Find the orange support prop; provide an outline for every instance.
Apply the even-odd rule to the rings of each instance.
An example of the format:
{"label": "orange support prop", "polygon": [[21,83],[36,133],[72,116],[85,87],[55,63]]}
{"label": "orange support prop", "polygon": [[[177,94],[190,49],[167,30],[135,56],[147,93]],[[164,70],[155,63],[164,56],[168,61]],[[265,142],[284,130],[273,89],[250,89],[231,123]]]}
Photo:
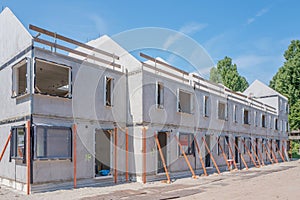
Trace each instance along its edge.
{"label": "orange support prop", "polygon": [[208,176],[204,162],[202,158],[202,153],[201,155],[200,147],[199,146],[196,138],[194,134],[194,139],[198,154],[200,160],[203,170],[205,176]]}
{"label": "orange support prop", "polygon": [[273,148],[271,148],[272,143],[271,145],[269,141],[268,144],[268,145],[272,155],[273,155],[275,162],[278,163],[277,157],[276,156],[273,150]]}
{"label": "orange support prop", "polygon": [[[258,143],[257,145],[256,141],[254,141],[255,147],[256,149],[257,147],[259,155],[261,158],[261,165],[264,166],[265,166],[263,156],[261,152],[258,148]],[[259,159],[259,157],[257,156],[258,161]]]}
{"label": "orange support prop", "polygon": [[284,158],[281,152],[279,147],[275,141],[274,142],[275,144],[277,149],[278,149],[279,154],[283,161],[284,162],[285,162]]}
{"label": "orange support prop", "polygon": [[188,166],[192,174],[192,178],[196,179],[196,176],[192,167],[190,164],[190,163],[187,157],[181,144],[180,143],[180,142],[176,135],[175,134],[175,139],[176,139],[179,146],[182,152]]}
{"label": "orange support prop", "polygon": [[77,134],[77,125],[75,124],[74,123],[72,128],[73,130],[73,168],[74,184],[74,188],[78,187],[77,186],[77,136],[76,138]]}
{"label": "orange support prop", "polygon": [[155,140],[160,154],[162,162],[163,162],[164,169],[167,177],[167,183],[171,183],[170,177],[168,171],[164,157],[162,151],[158,138],[156,133],[154,133]]}
{"label": "orange support prop", "polygon": [[31,136],[31,122],[28,120],[26,123],[26,157],[27,173],[27,195],[31,194],[30,193],[31,175],[31,138],[30,140]]}
{"label": "orange support prop", "polygon": [[[253,152],[258,162],[259,168],[261,165],[261,163],[257,154],[256,155],[256,151],[253,147]],[[255,147],[252,143],[250,140],[250,146],[251,144],[254,148]]]}
{"label": "orange support prop", "polygon": [[238,170],[238,169],[237,165],[235,161],[235,157],[232,150],[231,145],[229,139],[227,144],[226,138],[225,141],[229,149],[229,151],[231,155],[231,157],[232,159],[236,170]]}
{"label": "orange support prop", "polygon": [[142,145],[143,161],[143,169],[142,180],[145,185],[146,181],[146,129],[144,126],[142,136]]}
{"label": "orange support prop", "polygon": [[117,163],[117,153],[118,147],[117,149],[118,142],[117,127],[115,127],[114,130],[114,182],[117,183],[118,178]]}
{"label": "orange support prop", "polygon": [[244,140],[243,139],[241,140],[244,146],[245,149],[246,147],[246,150],[251,160],[255,167],[258,167],[249,149],[246,145]]}
{"label": "orange support prop", "polygon": [[212,154],[208,147],[208,146],[203,136],[202,139],[202,140],[205,146],[205,147],[209,154],[211,158],[214,165],[215,166],[218,173],[219,175],[220,173],[220,171],[215,161],[215,159],[214,159]]}
{"label": "orange support prop", "polygon": [[12,132],[10,132],[10,133],[4,147],[1,153],[0,157],[0,161],[1,161],[3,157],[8,145],[12,135]]}
{"label": "orange support prop", "polygon": [[227,165],[229,171],[231,171],[230,166],[227,159],[225,152],[224,152],[219,140],[217,136],[216,140],[217,139],[218,144],[220,148],[224,159]]}
{"label": "orange support prop", "polygon": [[235,144],[234,140],[233,143],[236,149],[241,156],[242,161],[246,169],[247,171],[248,169],[248,167],[245,161],[243,156],[238,148],[239,147]]}
{"label": "orange support prop", "polygon": [[126,150],[126,168],[125,177],[127,183],[129,180],[129,172],[128,174],[129,168],[129,157],[128,153],[129,141],[128,136],[129,138],[128,132],[128,128],[126,128],[125,133],[126,141],[126,145],[125,143],[126,147],[125,146]]}
{"label": "orange support prop", "polygon": [[267,156],[272,164],[274,163],[268,151],[268,150],[265,145],[261,142],[262,145],[267,155]]}

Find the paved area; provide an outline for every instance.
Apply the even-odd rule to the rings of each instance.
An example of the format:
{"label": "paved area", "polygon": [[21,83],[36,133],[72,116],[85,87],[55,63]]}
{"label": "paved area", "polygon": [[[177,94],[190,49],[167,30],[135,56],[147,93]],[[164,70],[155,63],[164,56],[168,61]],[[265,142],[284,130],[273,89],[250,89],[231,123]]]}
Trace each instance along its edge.
{"label": "paved area", "polygon": [[11,189],[1,186],[0,193],[0,199],[8,200],[17,199],[65,199],[63,200],[74,199],[90,200],[99,199],[128,199],[132,200],[149,199],[220,199],[228,199],[233,200],[238,199],[261,200],[277,199],[300,200],[300,160],[271,165],[259,168],[251,168],[247,171],[245,170],[230,172],[225,172],[220,175],[211,175],[207,177],[200,177],[197,179],[187,178],[179,179],[170,184],[160,182],[148,183],[144,185],[139,183],[134,183],[122,184],[105,187],[81,188],[74,190],[61,190],[53,192],[34,194],[29,196]]}

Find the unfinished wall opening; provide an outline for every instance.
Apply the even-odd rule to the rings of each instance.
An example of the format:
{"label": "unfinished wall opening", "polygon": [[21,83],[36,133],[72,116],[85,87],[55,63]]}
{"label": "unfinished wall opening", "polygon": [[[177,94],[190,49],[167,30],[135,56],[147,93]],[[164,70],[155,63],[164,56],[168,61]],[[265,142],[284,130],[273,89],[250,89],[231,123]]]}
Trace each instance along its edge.
{"label": "unfinished wall opening", "polygon": [[228,159],[230,158],[229,151],[229,145],[228,147],[229,141],[229,137],[227,136],[225,136],[224,143],[224,151],[227,156],[227,160]]}
{"label": "unfinished wall opening", "polygon": [[34,133],[34,141],[35,147],[34,154],[34,158],[38,160],[41,159],[71,159],[72,157],[72,131],[70,127],[65,127],[43,126],[35,126]]}
{"label": "unfinished wall opening", "polygon": [[[185,154],[187,155],[191,155],[195,156],[195,149],[194,142],[194,138],[192,133],[179,133],[179,141],[182,147]],[[182,152],[181,148],[177,148],[179,149],[179,156],[183,156],[183,152]]]}
{"label": "unfinished wall opening", "polygon": [[237,105],[233,105],[233,122],[237,123]]}
{"label": "unfinished wall opening", "polygon": [[[167,134],[169,133],[165,132],[159,132],[157,136],[160,144],[163,156],[166,163],[166,166],[168,166],[167,161],[168,160],[167,157]],[[158,159],[157,166],[158,164],[157,169],[157,173],[163,173],[165,172],[163,164],[158,148],[158,145],[157,147],[157,157]]]}
{"label": "unfinished wall opening", "polygon": [[[205,147],[205,167],[211,167],[211,158],[209,153]],[[211,151],[211,146],[210,137],[211,139],[210,135],[206,135],[205,137],[205,141],[207,145],[209,150]]]}
{"label": "unfinished wall opening", "polygon": [[105,77],[105,91],[104,89],[105,93],[104,95],[105,97],[105,106],[112,106],[113,104],[113,83],[114,79],[110,77]]}
{"label": "unfinished wall opening", "polygon": [[10,160],[12,159],[23,160],[24,163],[26,154],[25,149],[25,140],[26,134],[25,126],[21,126],[19,127],[12,127],[12,136],[10,142]]}
{"label": "unfinished wall opening", "polygon": [[226,118],[226,104],[222,102],[218,102],[218,119],[223,120],[227,119]]}
{"label": "unfinished wall opening", "polygon": [[35,93],[40,94],[69,98],[71,97],[71,68],[67,66],[44,60],[38,59],[36,59],[35,66],[35,83],[34,87],[35,89]]}
{"label": "unfinished wall opening", "polygon": [[[239,163],[239,153],[237,149],[235,148],[235,162],[238,163]],[[239,148],[239,137],[235,137],[235,141],[233,142],[235,142],[235,146],[237,146],[238,150]]]}
{"label": "unfinished wall opening", "polygon": [[203,99],[203,115],[206,117],[210,116],[209,115],[209,97],[208,96],[204,96]]}
{"label": "unfinished wall opening", "polygon": [[95,177],[106,176],[111,174],[111,134],[112,130],[96,130],[95,135]]}
{"label": "unfinished wall opening", "polygon": [[27,93],[27,64],[26,59],[24,59],[21,61],[12,68],[12,76],[13,80],[12,89],[12,97],[15,97],[20,96]]}
{"label": "unfinished wall opening", "polygon": [[262,114],[261,121],[262,128],[263,126],[265,129],[266,125],[266,119],[264,118],[266,118],[264,114]]}
{"label": "unfinished wall opening", "polygon": [[279,119],[275,118],[274,127],[275,130],[278,130],[278,120]]}
{"label": "unfinished wall opening", "polygon": [[156,102],[157,108],[161,108],[160,109],[164,108],[164,87],[163,83],[159,82],[157,82],[156,91]]}
{"label": "unfinished wall opening", "polygon": [[243,120],[244,124],[250,124],[249,117],[249,111],[245,109],[243,111]]}
{"label": "unfinished wall opening", "polygon": [[192,97],[191,93],[180,90],[179,89],[178,96],[178,112],[188,113],[192,113]]}

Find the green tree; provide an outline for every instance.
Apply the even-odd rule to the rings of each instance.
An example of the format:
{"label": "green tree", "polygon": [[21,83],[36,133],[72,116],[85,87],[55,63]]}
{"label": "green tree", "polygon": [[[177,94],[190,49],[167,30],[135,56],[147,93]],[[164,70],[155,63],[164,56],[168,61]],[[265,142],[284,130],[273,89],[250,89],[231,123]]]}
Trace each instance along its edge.
{"label": "green tree", "polygon": [[291,111],[289,115],[290,127],[293,130],[298,130],[300,126],[300,99],[293,105],[292,105],[290,109]]}
{"label": "green tree", "polygon": [[292,130],[300,129],[300,119],[299,121],[300,111],[299,107],[300,105],[299,101],[300,97],[300,40],[293,40],[284,54],[285,61],[283,66],[279,68],[278,72],[274,76],[270,82],[270,87],[289,98],[290,110],[291,114],[289,117],[289,122]]}
{"label": "green tree", "polygon": [[210,80],[216,83],[221,83],[230,89],[234,91],[238,91],[243,92],[249,85],[245,77],[240,76],[237,70],[237,68],[236,64],[232,64],[232,59],[228,57],[225,57],[225,58],[219,61],[218,60],[217,68],[213,67],[210,71]]}

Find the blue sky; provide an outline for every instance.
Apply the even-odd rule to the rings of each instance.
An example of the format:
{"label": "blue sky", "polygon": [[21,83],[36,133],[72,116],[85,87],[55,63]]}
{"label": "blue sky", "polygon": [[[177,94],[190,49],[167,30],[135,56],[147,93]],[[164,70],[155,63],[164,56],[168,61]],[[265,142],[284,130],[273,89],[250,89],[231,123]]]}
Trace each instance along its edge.
{"label": "blue sky", "polygon": [[[0,7],[9,7],[27,28],[30,23],[84,42],[98,37],[103,34],[114,35],[130,29],[146,27],[161,27],[183,32],[203,46],[215,63],[226,56],[231,57],[238,66],[238,70],[251,84],[256,78],[268,84],[270,80],[284,61],[283,54],[292,39],[300,39],[300,28],[299,24],[300,16],[300,1],[294,0],[263,0],[241,1],[235,0],[221,1],[191,1],[153,0],[149,1],[123,0],[118,1],[112,0],[100,1],[60,1],[56,0],[46,1],[34,1],[0,0]],[[155,57],[160,56],[177,66],[183,63],[175,59],[169,60],[162,55],[151,55]],[[209,74],[203,74],[207,78]]]}

